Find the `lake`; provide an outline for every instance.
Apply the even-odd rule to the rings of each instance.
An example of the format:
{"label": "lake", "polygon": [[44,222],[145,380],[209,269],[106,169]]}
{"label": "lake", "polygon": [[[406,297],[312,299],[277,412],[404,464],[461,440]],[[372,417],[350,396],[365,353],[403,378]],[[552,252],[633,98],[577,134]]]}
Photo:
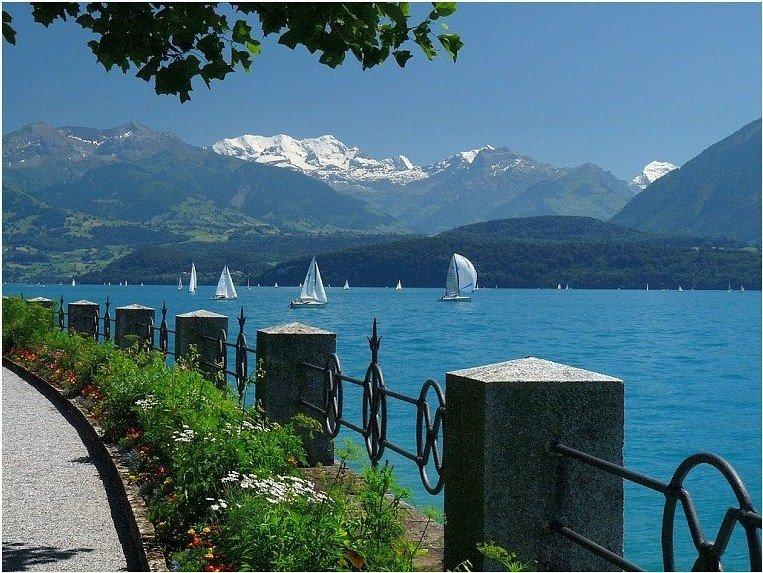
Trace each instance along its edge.
{"label": "lake", "polygon": [[[230,315],[229,339],[237,333],[236,315],[243,304],[247,318],[247,339],[254,345],[256,329],[286,322],[300,321],[336,332],[339,356],[345,373],[362,378],[370,358],[367,341],[373,317],[377,317],[382,338],[379,358],[388,388],[416,396],[427,377],[443,382],[447,371],[532,355],[615,376],[625,380],[626,396],[625,465],[666,482],[683,458],[699,450],[717,453],[734,465],[747,486],[757,509],[761,509],[761,292],[480,289],[471,303],[449,304],[438,302],[442,289],[328,289],[329,303],[324,309],[288,309],[288,302],[298,295],[298,287],[239,287],[238,301],[211,301],[214,286],[202,286],[194,296],[173,286],[4,285],[4,294],[23,292],[25,297],[43,296],[68,302],[84,299],[102,303],[108,295],[114,307],[137,302],[160,309],[165,299],[170,315],[203,308]],[[655,492],[626,484],[625,556],[648,569],[661,569],[660,530],[663,497]],[[707,536],[714,537],[726,507],[735,502],[730,490],[715,472],[700,468],[685,482],[696,504]],[[390,400],[390,439],[414,450],[415,408]],[[416,504],[442,506],[441,496],[428,496],[421,486],[415,466],[405,459],[391,458],[401,482],[412,489]],[[694,558],[680,509],[676,518],[677,569],[690,569]],[[724,563],[726,570],[749,568],[741,527],[737,527]],[[348,393],[344,401],[348,419],[357,419],[360,408],[359,393]],[[343,428],[340,438],[353,433]]]}

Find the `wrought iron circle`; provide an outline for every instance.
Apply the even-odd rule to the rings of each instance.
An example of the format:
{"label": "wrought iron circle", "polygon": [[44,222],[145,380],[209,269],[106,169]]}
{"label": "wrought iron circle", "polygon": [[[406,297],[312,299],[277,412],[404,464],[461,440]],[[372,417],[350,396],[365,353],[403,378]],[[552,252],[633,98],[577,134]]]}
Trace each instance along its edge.
{"label": "wrought iron circle", "polygon": [[384,392],[384,381],[381,369],[377,362],[372,362],[367,369],[363,386],[363,420],[364,438],[368,454],[373,466],[377,464],[384,454],[387,434],[387,405],[386,396]]}
{"label": "wrought iron circle", "polygon": [[[438,448],[438,440],[442,431],[443,414],[445,410],[445,398],[439,383],[429,378],[422,387],[417,404],[417,425],[416,429],[417,463],[422,482],[426,490],[431,494],[439,493],[443,486],[444,482],[442,471],[442,456]],[[431,455],[438,478],[434,486],[430,481],[426,470]],[[434,391],[437,403],[433,419],[430,407],[427,399],[430,389]]]}
{"label": "wrought iron circle", "polygon": [[324,370],[324,397],[325,427],[328,434],[332,439],[337,437],[341,428],[339,421],[342,417],[343,407],[343,382],[341,378],[341,368],[339,358],[336,353],[332,353],[327,359]]}
{"label": "wrought iron circle", "polygon": [[[724,531],[723,525],[715,541],[711,542],[702,537],[697,515],[688,493],[682,488],[686,478],[693,469],[701,465],[709,465],[716,469],[726,480],[738,501],[741,512],[756,513],[744,484],[734,468],[724,459],[712,453],[697,453],[688,457],[679,465],[669,483],[663,514],[662,535],[663,563],[666,571],[675,571],[674,548],[674,528],[676,507],[680,499],[689,527],[695,533],[692,537],[699,556],[694,564],[693,570],[713,570],[722,571],[721,558],[725,550],[731,531]],[[761,548],[757,525],[740,521],[745,530],[748,546],[751,571],[761,571]],[[729,527],[733,528],[735,521],[731,521]],[[723,543],[716,544],[721,538]]]}

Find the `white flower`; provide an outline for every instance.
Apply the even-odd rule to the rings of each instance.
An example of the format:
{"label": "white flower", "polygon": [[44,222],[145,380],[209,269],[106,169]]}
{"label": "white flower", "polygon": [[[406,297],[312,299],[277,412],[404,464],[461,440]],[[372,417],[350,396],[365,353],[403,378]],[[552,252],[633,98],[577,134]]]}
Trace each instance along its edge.
{"label": "white flower", "polygon": [[311,502],[327,502],[332,500],[323,492],[317,491],[313,483],[309,481],[293,476],[277,476],[273,478],[258,478],[253,474],[242,475],[237,472],[231,472],[220,480],[224,483],[236,484],[243,489],[250,489],[263,496],[265,500],[271,503],[293,502],[299,498],[303,498]]}
{"label": "white flower", "polygon": [[158,401],[155,396],[151,395],[147,395],[144,399],[138,400],[134,403],[140,408],[145,411],[150,409],[157,405],[158,405]]}
{"label": "white flower", "polygon": [[183,427],[183,431],[177,431],[173,432],[173,438],[175,442],[180,442],[189,443],[195,436],[195,432],[189,428],[190,427],[184,424]]}

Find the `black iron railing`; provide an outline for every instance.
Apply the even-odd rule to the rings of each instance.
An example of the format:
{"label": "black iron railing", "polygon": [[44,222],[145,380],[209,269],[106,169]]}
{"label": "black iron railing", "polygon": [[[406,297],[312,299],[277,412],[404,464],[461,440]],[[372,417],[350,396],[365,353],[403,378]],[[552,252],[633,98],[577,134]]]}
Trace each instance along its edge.
{"label": "black iron railing", "polygon": [[[332,354],[323,366],[303,362],[302,366],[310,370],[322,373],[324,377],[324,404],[319,406],[304,399],[300,400],[301,404],[323,418],[326,432],[334,439],[339,433],[342,426],[362,435],[371,464],[375,467],[388,449],[412,461],[417,465],[424,488],[431,494],[438,494],[443,489],[443,456],[441,450],[441,436],[446,409],[444,395],[438,382],[431,379],[425,382],[417,398],[387,389],[378,359],[381,338],[377,334],[377,321],[373,319],[372,336],[368,338],[371,352],[371,360],[363,380],[345,375],[341,370],[340,361],[336,354]],[[387,403],[389,397],[416,407],[416,452],[411,452],[388,439],[388,426]],[[363,389],[362,407],[362,427],[344,418],[344,381]],[[433,483],[426,472],[431,460],[438,479]],[[434,392],[436,403],[434,411],[427,400],[430,390]]]}
{"label": "black iron railing", "polygon": [[[166,356],[170,356],[175,357],[175,353],[169,350],[169,334],[175,334],[175,330],[169,329],[167,321],[167,314],[168,310],[166,306],[166,301],[163,301],[163,305],[161,310],[162,318],[159,327],[156,327],[153,318],[149,318],[147,325],[147,345],[149,350],[159,350]],[[159,335],[159,344],[158,349],[155,345],[157,331]]]}
{"label": "black iron railing", "polygon": [[[217,377],[221,385],[228,382],[229,378],[233,380],[238,396],[239,402],[243,403],[249,379],[249,353],[256,357],[256,349],[248,346],[244,331],[246,319],[242,305],[238,319],[239,331],[235,342],[228,341],[226,331],[221,329],[217,337],[202,336],[207,340],[216,344],[215,363],[200,359],[200,362],[217,373]],[[229,370],[228,352],[230,348],[234,350],[234,370]]]}
{"label": "black iron railing", "polygon": [[[745,486],[736,471],[728,462],[716,455],[708,453],[697,453],[686,458],[677,468],[670,481],[666,483],[554,441],[550,445],[550,450],[561,456],[563,460],[574,460],[641,486],[658,492],[666,498],[663,513],[661,541],[664,571],[675,571],[674,540],[674,527],[677,504],[681,505],[697,555],[692,570],[701,571],[722,571],[721,558],[725,552],[736,524],[740,524],[745,531],[751,571],[761,571],[761,545],[759,532],[761,528],[761,514],[755,510]],[[685,479],[694,468],[701,465],[708,465],[714,468],[725,478],[740,505],[727,508],[724,518],[715,539],[709,539],[705,536],[690,494],[683,486]],[[555,517],[549,524],[550,529],[622,569],[629,571],[642,571],[640,567],[575,531],[559,517]]]}

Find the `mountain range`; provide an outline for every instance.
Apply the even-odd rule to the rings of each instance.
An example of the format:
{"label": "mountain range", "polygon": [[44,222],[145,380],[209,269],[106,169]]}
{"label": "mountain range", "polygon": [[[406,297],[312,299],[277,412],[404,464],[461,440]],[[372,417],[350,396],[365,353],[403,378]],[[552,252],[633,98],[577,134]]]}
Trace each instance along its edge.
{"label": "mountain range", "polygon": [[[679,168],[665,162],[652,162],[629,183],[590,163],[570,168],[551,165],[502,147],[490,146],[459,152],[430,166],[417,166],[403,155],[379,160],[328,135],[302,141],[286,136],[248,136],[224,140],[205,149],[185,143],[174,134],[157,132],[135,122],[104,130],[82,127],[52,127],[41,122],[3,136],[3,269],[8,280],[66,280],[124,268],[119,261],[133,261],[133,272],[142,272],[144,282],[168,280],[187,259],[207,262],[212,276],[223,255],[246,262],[245,274],[252,277],[289,258],[393,240],[406,233],[431,234],[473,222],[531,216],[581,216],[613,220],[617,225],[660,234],[724,237],[760,245],[760,123],[759,119]],[[154,261],[147,267],[140,265],[140,256]],[[163,256],[168,258],[164,271],[157,267]]]}
{"label": "mountain range", "polygon": [[63,278],[91,271],[146,244],[192,242],[217,243],[254,237],[282,237],[285,244],[293,244],[295,235],[308,244],[310,235],[362,235],[405,231],[390,215],[380,214],[359,200],[338,192],[327,184],[297,172],[231,158],[185,143],[172,134],[156,132],[134,123],[106,130],[71,127],[55,128],[39,122],[3,137],[3,266],[9,280]]}
{"label": "mountain range", "polygon": [[324,181],[339,191],[360,199],[418,231],[431,233],[466,223],[509,217],[556,214],[590,216],[602,219],[610,218],[644,187],[675,167],[670,163],[653,161],[631,182],[622,181],[603,169],[590,163],[570,168],[557,167],[502,147],[487,146],[457,153],[430,166],[416,166],[403,154],[385,159],[377,159],[328,135],[300,140],[282,134],[274,136],[245,135],[220,141],[211,146],[215,152],[245,160],[290,169]]}

